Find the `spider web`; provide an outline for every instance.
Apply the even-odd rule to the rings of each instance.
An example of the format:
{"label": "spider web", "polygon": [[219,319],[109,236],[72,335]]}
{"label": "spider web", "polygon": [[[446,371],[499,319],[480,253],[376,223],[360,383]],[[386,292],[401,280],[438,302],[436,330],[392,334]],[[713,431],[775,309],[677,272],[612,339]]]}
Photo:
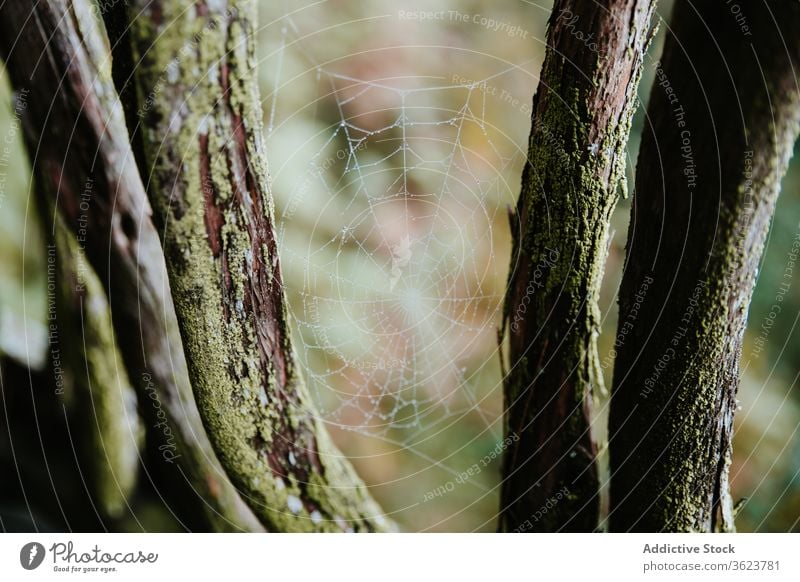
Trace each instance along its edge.
{"label": "spider web", "polygon": [[423,432],[435,431],[455,417],[476,413],[496,439],[500,431],[496,416],[484,411],[485,399],[498,397],[499,377],[487,383],[483,371],[497,357],[496,332],[500,314],[507,257],[498,255],[494,224],[505,220],[506,207],[515,203],[517,184],[505,182],[524,161],[516,144],[495,145],[496,137],[505,135],[486,121],[487,81],[447,84],[439,78],[411,77],[366,80],[320,65],[302,47],[300,34],[291,18],[285,17],[274,88],[268,99],[267,145],[273,153],[287,147],[286,133],[297,131],[300,114],[284,96],[281,75],[286,57],[304,61],[316,87],[316,101],[301,106],[318,122],[298,151],[309,152],[300,168],[276,187],[278,236],[295,333],[296,352],[323,421],[338,428],[393,440],[406,446]]}

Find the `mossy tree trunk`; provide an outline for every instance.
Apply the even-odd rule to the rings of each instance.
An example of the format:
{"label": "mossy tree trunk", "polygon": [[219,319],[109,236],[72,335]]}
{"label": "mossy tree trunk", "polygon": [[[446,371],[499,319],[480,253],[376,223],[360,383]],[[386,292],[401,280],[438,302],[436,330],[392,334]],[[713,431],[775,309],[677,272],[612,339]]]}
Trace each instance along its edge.
{"label": "mossy tree trunk", "polygon": [[115,53],[115,77],[127,108],[128,123],[136,127],[133,137],[161,236],[194,391],[200,411],[218,455],[235,484],[244,491],[250,505],[269,529],[280,531],[367,531],[384,529],[389,525],[344,456],[335,448],[313,408],[295,361],[290,337],[274,229],[274,219],[262,132],[261,106],[255,73],[254,4],[250,1],[137,0],[113,9],[106,17]]}
{"label": "mossy tree trunk", "polygon": [[598,298],[607,248],[610,216],[624,182],[625,153],[654,3],[649,0],[559,0],[555,4],[547,32],[547,49],[539,87],[534,98],[529,153],[516,212],[512,217],[514,243],[504,326],[510,337],[510,365],[505,382],[507,432],[520,438],[509,449],[505,457],[500,530],[509,531],[593,531],[598,523],[599,503],[596,449],[591,430],[591,391],[602,386],[596,344],[599,321]]}
{"label": "mossy tree trunk", "polygon": [[780,183],[797,137],[800,108],[797,74],[800,63],[800,4],[792,0],[741,4],[743,19],[730,12],[723,3],[677,1],[662,60],[657,69],[639,160],[625,271],[620,294],[620,332],[625,331],[616,362],[610,419],[611,489],[610,526],[613,531],[732,531],[734,522],[728,479],[741,346],[751,296]]}
{"label": "mossy tree trunk", "polygon": [[0,4],[0,50],[16,91],[26,90],[38,97],[31,99],[22,117],[26,142],[41,191],[50,197],[86,255],[109,297],[115,335],[130,378],[138,392],[140,409],[155,447],[161,454],[161,471],[169,474],[166,483],[182,487],[184,504],[191,505],[191,513],[205,515],[203,527],[216,530],[261,530],[260,524],[239,497],[219,465],[206,436],[192,396],[165,271],[164,261],[158,236],[150,220],[151,211],[133,159],[121,107],[111,80],[108,48],[88,0],[17,0]]}

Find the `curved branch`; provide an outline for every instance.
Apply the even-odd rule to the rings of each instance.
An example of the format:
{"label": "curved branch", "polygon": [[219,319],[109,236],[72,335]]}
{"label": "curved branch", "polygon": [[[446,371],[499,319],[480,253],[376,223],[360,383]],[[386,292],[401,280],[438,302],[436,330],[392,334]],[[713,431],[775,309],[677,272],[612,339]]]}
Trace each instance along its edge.
{"label": "curved branch", "polygon": [[[313,408],[293,355],[275,237],[273,213],[262,133],[261,106],[254,69],[253,4],[248,1],[211,2],[142,0],[127,6],[127,19],[118,12],[109,14],[108,20],[115,42],[115,76],[128,104],[128,120],[139,127],[133,141],[142,145],[139,167],[147,168],[149,197],[161,232],[177,313],[197,402],[216,451],[233,481],[246,493],[250,505],[269,529],[280,531],[351,530],[381,530],[390,526],[351,466],[333,444]],[[130,41],[132,61],[124,62]],[[134,90],[139,109],[131,111]]]}
{"label": "curved branch", "polygon": [[800,3],[788,0],[742,4],[747,27],[718,3],[678,1],[648,110],[651,128],[645,131],[638,163],[635,194],[625,271],[620,292],[620,325],[626,328],[624,345],[618,348],[610,416],[611,492],[610,526],[615,531],[731,531],[734,527],[728,477],[742,341],[754,284],[780,185],[798,133],[800,98],[796,79],[800,62]]}
{"label": "curved branch", "polygon": [[14,86],[34,93],[23,118],[26,140],[36,173],[43,178],[43,189],[52,196],[69,228],[75,233],[106,290],[111,305],[115,334],[132,381],[138,390],[142,412],[161,439],[165,465],[175,472],[175,478],[187,481],[196,493],[211,528],[222,530],[260,530],[260,525],[238,496],[216,460],[195,407],[175,322],[159,239],[150,219],[151,212],[133,159],[119,101],[110,78],[107,49],[87,0],[18,0],[0,3],[0,48]]}

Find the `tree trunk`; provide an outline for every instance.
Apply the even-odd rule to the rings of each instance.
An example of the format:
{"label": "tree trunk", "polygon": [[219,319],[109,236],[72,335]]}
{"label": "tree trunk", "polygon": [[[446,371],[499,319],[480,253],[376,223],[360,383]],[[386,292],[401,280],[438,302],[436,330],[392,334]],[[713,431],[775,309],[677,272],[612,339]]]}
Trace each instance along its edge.
{"label": "tree trunk", "polygon": [[198,406],[219,457],[236,485],[245,492],[250,505],[269,529],[280,531],[383,530],[389,525],[348,462],[332,444],[311,403],[293,356],[274,231],[274,221],[262,133],[261,106],[254,69],[253,4],[249,1],[214,2],[140,0],[110,12],[107,19],[115,47],[115,75],[128,108],[128,121],[137,125],[133,143],[141,144],[139,166],[146,169],[149,195],[162,238],[176,308]]}
{"label": "tree trunk", "polygon": [[510,334],[510,367],[505,383],[508,436],[520,437],[506,452],[500,529],[507,531],[593,531],[597,526],[599,506],[596,448],[591,432],[591,391],[602,386],[596,343],[599,321],[598,299],[608,242],[609,219],[624,180],[625,152],[654,2],[649,0],[556,1],[547,34],[547,50],[538,90],[534,99],[528,162],[523,173],[522,190],[512,224],[514,243],[504,323]]}
{"label": "tree trunk", "polygon": [[798,133],[800,102],[796,77],[800,58],[800,4],[790,0],[742,5],[740,18],[722,3],[677,1],[662,63],[658,65],[637,171],[636,186],[625,271],[620,293],[619,334],[610,419],[611,489],[610,527],[615,531],[733,531],[734,523],[728,479],[741,345],[754,283],[780,184]]}
{"label": "tree trunk", "polygon": [[159,438],[164,468],[169,467],[174,482],[188,482],[199,497],[194,503],[206,515],[208,528],[223,530],[259,530],[260,524],[240,499],[215,459],[194,404],[172,306],[158,236],[150,220],[150,208],[134,163],[121,110],[109,73],[108,51],[87,0],[17,0],[0,4],[0,48],[15,89],[34,93],[23,117],[26,140],[35,171],[42,179],[41,190],[51,196],[106,289],[112,309],[114,330],[130,377],[138,391],[141,410],[148,422],[147,429]]}

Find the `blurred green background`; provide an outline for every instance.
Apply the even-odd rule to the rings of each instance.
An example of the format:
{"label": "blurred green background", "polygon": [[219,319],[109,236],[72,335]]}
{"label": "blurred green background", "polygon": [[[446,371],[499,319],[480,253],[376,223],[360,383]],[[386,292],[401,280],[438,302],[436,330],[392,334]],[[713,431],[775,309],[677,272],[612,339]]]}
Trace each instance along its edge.
{"label": "blurred green background", "polygon": [[[506,209],[516,202],[530,124],[530,104],[544,52],[544,31],[552,3],[451,0],[430,2],[329,0],[315,3],[261,0],[259,4],[258,62],[282,263],[293,320],[296,350],[319,410],[340,448],[350,457],[380,503],[404,529],[412,531],[493,531],[497,517],[502,425],[502,388],[497,333],[508,265],[510,240]],[[783,301],[777,299],[793,240],[800,232],[800,163],[795,159],[786,177],[755,294],[744,351],[732,481],[735,499],[747,497],[736,523],[740,531],[800,530],[800,480],[799,393],[795,380],[800,367],[800,283],[794,282]],[[43,245],[30,188],[30,172],[5,75],[0,86],[0,135],[9,154],[0,158],[0,349],[4,353],[39,366],[46,357]],[[621,273],[630,204],[629,198],[618,205],[601,302],[604,318],[600,352],[609,385],[613,365],[609,355],[616,331],[616,292]],[[628,173],[631,182],[644,112],[640,106],[631,137]],[[596,431],[603,437],[608,402],[601,394],[597,403]],[[645,62],[654,64],[662,47],[664,25]],[[647,66],[640,93],[645,104],[654,73]],[[671,2],[661,2],[657,13],[667,19]],[[480,459],[493,454],[498,458],[483,466]],[[779,302],[780,315],[769,318]],[[481,470],[465,475],[477,463]]]}

